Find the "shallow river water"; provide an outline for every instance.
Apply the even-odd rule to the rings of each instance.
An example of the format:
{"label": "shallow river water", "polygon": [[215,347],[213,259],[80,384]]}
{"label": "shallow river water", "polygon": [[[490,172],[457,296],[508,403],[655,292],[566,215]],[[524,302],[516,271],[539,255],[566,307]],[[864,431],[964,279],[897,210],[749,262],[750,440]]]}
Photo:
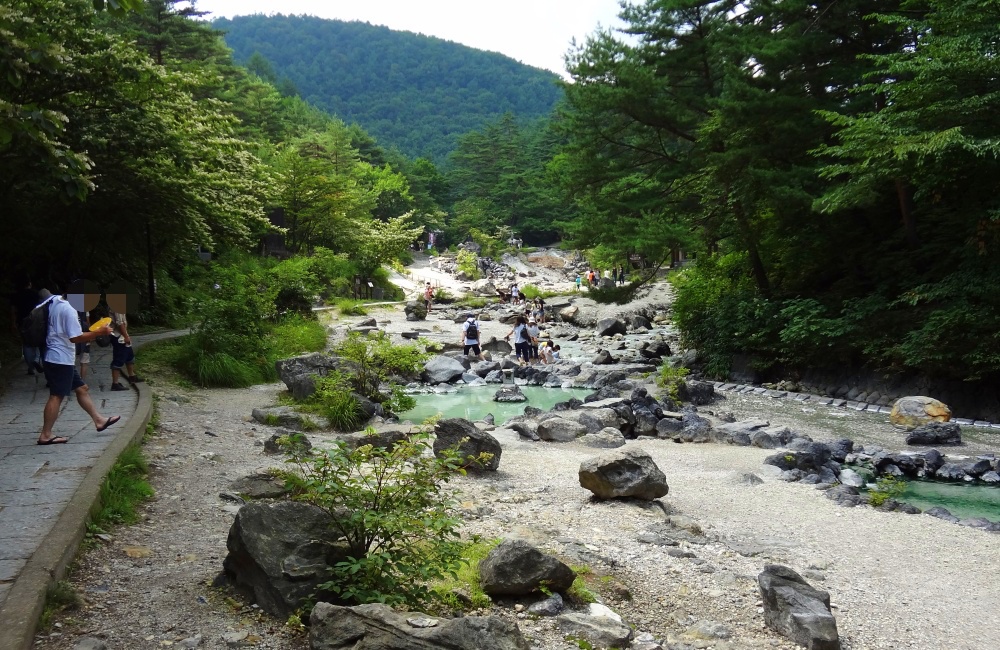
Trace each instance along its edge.
{"label": "shallow river water", "polygon": [[454,393],[438,394],[419,394],[413,395],[417,403],[416,407],[399,415],[400,419],[419,423],[428,418],[439,414],[445,418],[463,418],[474,421],[481,419],[492,413],[498,426],[509,419],[523,414],[525,406],[531,406],[546,410],[551,409],[556,403],[566,401],[573,397],[583,399],[590,391],[583,389],[548,388],[536,386],[521,386],[521,391],[528,399],[524,402],[494,402],[493,397],[500,385],[489,385],[485,386],[461,386]]}

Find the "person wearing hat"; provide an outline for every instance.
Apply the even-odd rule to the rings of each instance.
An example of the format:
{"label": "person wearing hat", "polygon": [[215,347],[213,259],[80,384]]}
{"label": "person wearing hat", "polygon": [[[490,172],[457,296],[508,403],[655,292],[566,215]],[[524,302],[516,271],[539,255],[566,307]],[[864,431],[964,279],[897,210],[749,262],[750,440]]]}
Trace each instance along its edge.
{"label": "person wearing hat", "polygon": [[432,304],[433,296],[434,292],[432,287],[430,281],[427,281],[425,286],[424,293],[424,300],[426,312],[429,314],[432,310]]}
{"label": "person wearing hat", "polygon": [[479,324],[472,313],[466,313],[466,320],[463,324],[462,329],[462,334],[463,354],[467,356],[472,352],[481,360],[484,360],[482,353],[480,342],[481,333]]}
{"label": "person wearing hat", "polygon": [[530,345],[531,363],[537,362],[539,358],[538,350],[540,331],[535,318],[531,317],[528,321],[527,326],[527,333],[529,337]]}

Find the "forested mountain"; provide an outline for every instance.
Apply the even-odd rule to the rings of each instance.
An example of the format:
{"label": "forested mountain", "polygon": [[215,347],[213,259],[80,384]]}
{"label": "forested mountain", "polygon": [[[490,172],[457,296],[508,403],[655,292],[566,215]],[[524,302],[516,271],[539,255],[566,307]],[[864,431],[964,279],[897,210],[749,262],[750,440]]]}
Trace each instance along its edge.
{"label": "forested mountain", "polygon": [[549,114],[562,94],[554,73],[526,66],[500,54],[478,50],[441,39],[358,22],[348,22],[305,16],[269,16],[257,15],[215,20],[213,25],[225,32],[225,39],[238,61],[247,61],[257,51],[272,64],[278,76],[289,78],[304,100],[328,110],[346,122],[356,121],[384,146],[395,146],[410,156],[424,156],[439,162],[455,147],[458,137],[509,111],[525,120]]}

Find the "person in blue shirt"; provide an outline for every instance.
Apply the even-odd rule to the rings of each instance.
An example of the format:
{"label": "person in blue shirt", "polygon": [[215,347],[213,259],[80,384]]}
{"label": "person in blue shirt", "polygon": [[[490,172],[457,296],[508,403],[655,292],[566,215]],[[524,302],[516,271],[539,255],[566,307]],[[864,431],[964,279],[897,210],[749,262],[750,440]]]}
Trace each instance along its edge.
{"label": "person in blue shirt", "polygon": [[111,328],[107,326],[83,333],[77,310],[61,296],[55,295],[49,298],[49,316],[45,355],[44,373],[49,387],[50,395],[43,408],[43,426],[37,441],[37,445],[46,445],[67,443],[69,439],[63,436],[53,436],[53,428],[59,415],[61,403],[73,391],[82,409],[91,417],[98,432],[104,431],[122,418],[118,415],[106,417],[97,410],[89,394],[88,386],[83,381],[75,365],[77,343],[89,343],[99,336],[111,334]]}

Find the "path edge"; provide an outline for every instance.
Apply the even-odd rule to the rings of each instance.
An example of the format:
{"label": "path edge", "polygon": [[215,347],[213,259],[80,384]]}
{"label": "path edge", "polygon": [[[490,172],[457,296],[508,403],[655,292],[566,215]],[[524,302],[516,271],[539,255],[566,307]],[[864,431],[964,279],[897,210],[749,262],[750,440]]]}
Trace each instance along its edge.
{"label": "path edge", "polygon": [[76,556],[86,531],[86,523],[92,509],[98,500],[100,488],[106,476],[124,450],[130,445],[141,440],[152,417],[153,405],[152,390],[144,383],[134,385],[138,392],[138,400],[135,411],[88,473],[42,543],[20,572],[0,611],[0,619],[4,629],[0,639],[0,650],[29,650],[33,645],[37,625],[42,612],[48,587],[65,577],[67,570]]}

